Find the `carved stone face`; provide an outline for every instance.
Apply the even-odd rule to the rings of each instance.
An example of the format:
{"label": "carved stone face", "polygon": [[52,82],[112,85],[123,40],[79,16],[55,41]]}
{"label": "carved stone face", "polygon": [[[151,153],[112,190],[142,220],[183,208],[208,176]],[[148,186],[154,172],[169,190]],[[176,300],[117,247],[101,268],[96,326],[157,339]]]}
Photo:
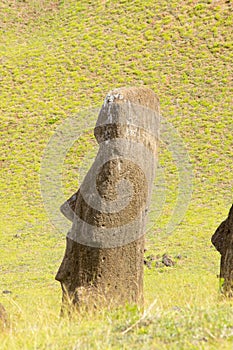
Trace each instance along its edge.
{"label": "carved stone face", "polygon": [[[145,88],[115,89],[108,94],[100,111],[94,132],[96,138],[99,145],[99,151],[93,164],[86,176],[76,196],[72,196],[68,203],[69,207],[74,211],[74,215],[65,215],[73,220],[73,225],[68,237],[82,244],[91,246],[112,247],[120,246],[136,240],[144,234],[145,221],[151,194],[157,159],[157,148],[159,133],[159,114],[158,99],[151,90]],[[67,203],[62,208],[67,210]]]}
{"label": "carved stone face", "polygon": [[64,301],[67,295],[75,305],[81,299],[86,300],[82,293],[83,289],[92,301],[87,304],[95,303],[99,295],[103,296],[108,304],[112,302],[123,305],[132,302],[141,303],[143,299],[143,265],[145,225],[157,160],[157,147],[159,132],[159,108],[158,99],[151,90],[144,88],[125,88],[113,90],[108,94],[100,111],[94,132],[99,145],[99,149],[94,162],[85,177],[77,193],[70,198],[62,207],[66,216],[72,219],[73,225],[67,236],[67,247],[65,256],[56,277],[62,283]]}

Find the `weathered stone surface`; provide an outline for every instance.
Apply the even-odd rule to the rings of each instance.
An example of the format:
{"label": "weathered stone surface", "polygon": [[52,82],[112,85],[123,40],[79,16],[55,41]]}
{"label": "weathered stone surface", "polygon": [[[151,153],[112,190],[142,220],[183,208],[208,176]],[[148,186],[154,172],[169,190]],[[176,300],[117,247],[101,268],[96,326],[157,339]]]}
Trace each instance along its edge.
{"label": "weathered stone surface", "polygon": [[145,225],[156,167],[159,121],[159,102],[154,92],[146,88],[123,88],[111,91],[107,96],[101,109],[94,132],[96,139],[99,144],[99,151],[93,164],[86,176],[79,190],[61,207],[61,211],[73,223],[70,231],[67,236],[67,243],[65,255],[56,277],[61,283],[63,291],[63,303],[68,302],[72,304],[80,304],[85,303],[83,291],[87,291],[86,295],[91,295],[92,305],[99,295],[105,303],[123,304],[129,302],[142,304],[143,296],[143,265]]}
{"label": "weathered stone surface", "polygon": [[233,204],[227,218],[227,219],[223,221],[217,229],[213,236],[211,240],[216,249],[220,252],[221,256],[220,271],[220,275],[222,290],[227,296],[233,296]]}

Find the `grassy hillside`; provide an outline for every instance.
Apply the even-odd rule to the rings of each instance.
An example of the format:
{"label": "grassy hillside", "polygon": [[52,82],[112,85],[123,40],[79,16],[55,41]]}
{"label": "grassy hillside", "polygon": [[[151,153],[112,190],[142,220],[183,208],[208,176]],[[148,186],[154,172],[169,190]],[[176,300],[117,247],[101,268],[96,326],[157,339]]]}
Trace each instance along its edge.
{"label": "grassy hillside", "polygon": [[[227,214],[232,200],[233,125],[232,121],[233,63],[233,0],[141,1],[82,1],[2,0],[0,6],[0,70],[1,86],[0,111],[1,145],[0,149],[1,193],[0,254],[0,302],[4,304],[10,316],[11,329],[0,334],[0,343],[3,349],[213,349],[232,349],[233,331],[232,301],[223,300],[218,292],[219,255],[211,245],[210,237]],[[145,304],[147,308],[156,298],[156,303],[145,318],[127,334],[121,333],[142,317],[134,307],[109,312],[105,310],[97,315],[81,315],[71,323],[66,320],[59,320],[61,290],[54,277],[61,261],[65,246],[65,232],[61,233],[52,224],[44,208],[40,186],[41,161],[47,144],[57,128],[72,116],[80,123],[81,142],[76,141],[67,154],[63,168],[63,190],[66,198],[78,188],[78,167],[87,168],[88,160],[96,152],[96,145],[90,130],[95,118],[86,121],[89,109],[99,107],[108,91],[115,87],[144,85],[154,90],[159,97],[163,116],[179,134],[189,155],[193,171],[193,195],[184,219],[170,235],[165,232],[172,214],[179,190],[179,172],[172,153],[162,140],[160,151],[160,169],[164,175],[166,199],[161,214],[154,222],[147,240],[148,253],[157,256],[158,267],[145,268]],[[161,256],[167,252],[176,263],[174,267],[162,267]]]}

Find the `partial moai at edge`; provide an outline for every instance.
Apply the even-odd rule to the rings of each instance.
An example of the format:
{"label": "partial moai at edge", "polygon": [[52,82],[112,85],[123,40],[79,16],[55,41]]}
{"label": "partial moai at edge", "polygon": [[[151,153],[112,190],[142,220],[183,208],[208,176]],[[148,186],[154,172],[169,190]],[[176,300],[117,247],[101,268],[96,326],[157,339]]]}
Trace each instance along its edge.
{"label": "partial moai at edge", "polygon": [[221,256],[220,269],[220,280],[221,290],[226,296],[231,297],[233,296],[233,204],[229,213],[227,219],[223,221],[217,229],[213,236],[211,240],[216,249],[220,252]]}
{"label": "partial moai at edge", "polygon": [[122,305],[129,303],[143,304],[143,282],[144,238],[147,213],[149,209],[150,197],[156,169],[159,131],[159,100],[151,89],[140,87],[115,89],[108,94],[100,111],[94,132],[99,148],[96,158],[79,189],[61,208],[62,213],[72,222],[72,227],[67,236],[65,255],[56,276],[56,280],[60,281],[63,293],[63,306],[70,305],[78,306],[109,305]]}

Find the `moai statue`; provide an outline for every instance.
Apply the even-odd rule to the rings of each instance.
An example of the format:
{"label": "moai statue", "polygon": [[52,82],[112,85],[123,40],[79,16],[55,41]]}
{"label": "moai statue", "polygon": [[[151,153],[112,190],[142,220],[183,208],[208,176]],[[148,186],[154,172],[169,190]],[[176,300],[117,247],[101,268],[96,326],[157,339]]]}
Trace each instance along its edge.
{"label": "moai statue", "polygon": [[99,150],[94,162],[84,179],[78,191],[62,205],[61,210],[64,215],[72,221],[72,227],[67,236],[67,243],[65,255],[56,276],[57,280],[61,282],[63,293],[63,305],[93,305],[99,300],[106,305],[123,305],[127,303],[142,305],[143,301],[143,272],[144,240],[146,217],[148,211],[153,183],[156,169],[160,119],[158,99],[152,90],[142,87],[138,87],[115,89],[108,94],[100,111],[94,132],[97,141],[99,145]]}
{"label": "moai statue", "polygon": [[222,222],[214,234],[211,240],[216,249],[220,252],[221,256],[220,269],[220,281],[221,289],[224,294],[229,297],[233,297],[233,204],[227,218],[227,219]]}

